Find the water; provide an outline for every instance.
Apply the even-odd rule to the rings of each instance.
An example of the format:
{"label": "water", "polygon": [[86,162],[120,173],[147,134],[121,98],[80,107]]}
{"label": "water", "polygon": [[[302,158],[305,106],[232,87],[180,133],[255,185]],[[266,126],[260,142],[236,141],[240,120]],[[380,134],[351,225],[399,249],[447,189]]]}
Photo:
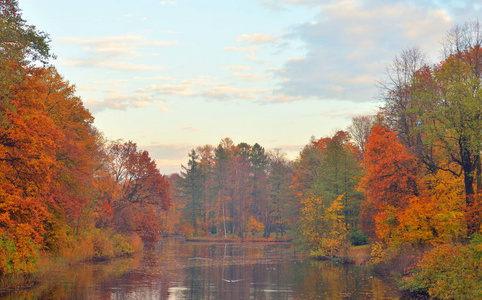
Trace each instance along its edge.
{"label": "water", "polygon": [[44,280],[31,290],[8,295],[5,299],[180,299],[342,299],[400,299],[394,282],[371,275],[365,268],[342,265],[327,261],[321,262],[311,260],[293,250],[290,244],[222,244],[190,243],[172,240],[164,240],[155,247],[131,258],[93,264],[83,264],[75,268],[60,270],[50,278]]}

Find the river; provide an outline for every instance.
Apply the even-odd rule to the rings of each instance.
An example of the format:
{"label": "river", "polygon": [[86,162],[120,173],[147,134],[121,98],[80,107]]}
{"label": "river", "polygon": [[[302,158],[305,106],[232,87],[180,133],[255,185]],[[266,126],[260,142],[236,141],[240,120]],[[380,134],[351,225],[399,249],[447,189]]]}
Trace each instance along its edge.
{"label": "river", "polygon": [[166,239],[149,249],[130,258],[112,260],[107,262],[82,264],[73,268],[60,269],[30,290],[7,295],[3,299],[189,299],[352,299],[400,299],[394,282],[375,276],[364,268],[351,265],[344,265],[329,261],[314,261],[295,251],[290,244],[248,244],[194,243],[171,239]]}

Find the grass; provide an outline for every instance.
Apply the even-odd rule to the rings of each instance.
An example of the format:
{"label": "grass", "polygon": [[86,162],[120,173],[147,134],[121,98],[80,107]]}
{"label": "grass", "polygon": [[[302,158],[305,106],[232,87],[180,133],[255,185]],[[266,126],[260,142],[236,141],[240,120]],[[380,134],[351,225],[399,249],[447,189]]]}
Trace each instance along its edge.
{"label": "grass", "polygon": [[371,246],[369,245],[363,245],[359,246],[353,246],[348,249],[347,254],[347,260],[351,263],[352,263],[356,265],[363,265],[367,263],[370,259],[371,251]]}

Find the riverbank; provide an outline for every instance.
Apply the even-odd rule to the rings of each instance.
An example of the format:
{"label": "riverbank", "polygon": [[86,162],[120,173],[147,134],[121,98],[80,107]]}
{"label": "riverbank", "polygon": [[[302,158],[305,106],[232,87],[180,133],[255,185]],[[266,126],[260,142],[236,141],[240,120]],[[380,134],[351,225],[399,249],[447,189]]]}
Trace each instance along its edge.
{"label": "riverbank", "polygon": [[250,237],[245,237],[243,240],[239,237],[229,237],[225,238],[223,237],[207,236],[202,237],[192,237],[186,238],[186,242],[194,242],[217,243],[289,243],[293,241],[290,237],[274,238]]}
{"label": "riverbank", "polygon": [[358,266],[365,265],[368,263],[371,257],[371,246],[369,245],[362,245],[360,246],[353,246],[348,249],[347,254],[347,262]]}
{"label": "riverbank", "polygon": [[35,265],[31,272],[27,273],[23,272],[12,272],[0,275],[0,296],[4,295],[13,291],[19,291],[28,290],[39,285],[44,281],[50,278],[55,278],[61,270],[65,270],[70,268],[74,268],[78,265],[91,263],[93,264],[131,256],[135,253],[142,252],[144,245],[141,239],[138,235],[122,235],[103,230],[90,230],[76,236],[70,236],[70,241],[56,247],[55,252],[51,251],[39,250],[36,252]]}

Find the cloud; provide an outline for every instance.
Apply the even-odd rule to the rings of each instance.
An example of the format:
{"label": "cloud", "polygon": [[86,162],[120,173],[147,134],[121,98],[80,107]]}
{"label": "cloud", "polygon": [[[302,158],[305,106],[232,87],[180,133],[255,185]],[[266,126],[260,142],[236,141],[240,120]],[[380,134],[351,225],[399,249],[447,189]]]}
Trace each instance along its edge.
{"label": "cloud", "polygon": [[176,80],[172,77],[162,76],[152,76],[148,77],[137,76],[133,77],[134,80],[149,81],[153,80],[156,81],[172,81]]}
{"label": "cloud", "polygon": [[82,46],[84,51],[100,54],[115,55],[140,55],[140,48],[151,47],[157,47],[174,46],[179,44],[178,40],[170,41],[149,41],[146,36],[140,35],[123,35],[121,36],[114,36],[90,38],[87,39],[78,37],[63,37],[59,38],[60,41],[66,43],[77,46]]}
{"label": "cloud", "polygon": [[333,109],[316,113],[307,113],[302,115],[305,117],[320,117],[338,119],[342,118],[346,119],[350,119],[361,115],[373,115],[376,113],[372,110],[367,110],[365,107],[364,109],[356,106],[354,106],[350,109]]}
{"label": "cloud", "polygon": [[305,45],[306,53],[304,57],[287,59],[282,69],[274,73],[281,79],[279,88],[273,93],[283,100],[281,96],[323,99],[340,99],[361,102],[372,101],[375,96],[375,81],[383,76],[386,65],[392,61],[395,55],[408,47],[419,46],[427,51],[436,51],[441,48],[439,42],[453,22],[447,11],[429,6],[423,6],[417,2],[405,2],[376,0],[324,1],[290,1],[286,0],[282,3],[297,4],[320,4],[317,19],[295,27],[289,37],[293,39],[300,39]]}
{"label": "cloud", "polygon": [[96,86],[84,85],[80,85],[76,86],[77,90],[84,91],[92,91],[94,92],[99,90],[100,89]]}
{"label": "cloud", "polygon": [[108,109],[119,110],[125,110],[128,108],[143,108],[151,105],[154,99],[152,95],[147,94],[135,93],[131,95],[124,95],[121,91],[109,89],[104,91],[107,95],[101,100],[91,98],[84,100],[84,102],[87,108],[94,113],[103,111]]}
{"label": "cloud", "polygon": [[307,98],[306,97],[298,96],[291,96],[279,94],[277,95],[265,95],[264,98],[269,101],[272,102],[277,102],[281,103],[290,102],[300,101],[307,100]]}
{"label": "cloud", "polygon": [[200,96],[210,99],[217,100],[229,100],[236,99],[253,100],[257,98],[259,94],[266,92],[265,90],[257,89],[245,89],[229,87],[223,86],[225,87],[215,87],[201,91]]}
{"label": "cloud", "polygon": [[236,65],[234,66],[227,66],[221,68],[224,70],[251,70],[252,68],[248,66]]}
{"label": "cloud", "polygon": [[233,77],[242,79],[246,81],[253,81],[266,80],[270,78],[268,76],[262,75],[258,73],[251,74],[241,73],[236,72],[232,74],[233,76]]}
{"label": "cloud", "polygon": [[257,56],[253,53],[245,55],[246,58],[254,60],[258,60],[260,58]]}
{"label": "cloud", "polygon": [[79,67],[92,67],[110,69],[114,70],[127,71],[141,71],[160,70],[164,70],[166,67],[158,66],[140,64],[136,64],[122,61],[109,61],[97,59],[93,59],[91,60],[61,60],[62,63],[68,66]]}
{"label": "cloud", "polygon": [[255,33],[253,34],[243,34],[237,37],[236,42],[249,42],[258,44],[273,43],[278,41],[280,39],[276,36],[271,35],[267,34],[259,33]]}

